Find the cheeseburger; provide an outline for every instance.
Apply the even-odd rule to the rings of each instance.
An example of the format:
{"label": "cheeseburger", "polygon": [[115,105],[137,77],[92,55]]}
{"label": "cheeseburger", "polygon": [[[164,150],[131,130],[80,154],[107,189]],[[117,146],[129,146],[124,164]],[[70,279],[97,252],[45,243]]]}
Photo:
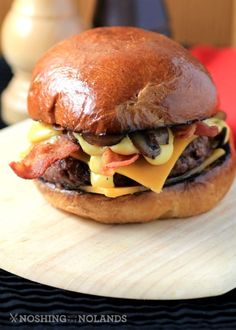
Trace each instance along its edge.
{"label": "cheeseburger", "polygon": [[144,222],[160,218],[171,218],[188,217],[208,211],[218,203],[230,188],[235,174],[234,154],[230,129],[225,121],[225,114],[218,109],[217,94],[215,86],[206,69],[181,46],[163,35],[131,27],[107,27],[89,30],[65,40],[52,48],[39,60],[34,69],[28,97],[28,113],[35,121],[29,131],[28,135],[31,145],[25,157],[17,162],[12,162],[10,166],[17,175],[25,179],[34,179],[40,191],[53,206],[71,213],[105,223],[117,223]]}

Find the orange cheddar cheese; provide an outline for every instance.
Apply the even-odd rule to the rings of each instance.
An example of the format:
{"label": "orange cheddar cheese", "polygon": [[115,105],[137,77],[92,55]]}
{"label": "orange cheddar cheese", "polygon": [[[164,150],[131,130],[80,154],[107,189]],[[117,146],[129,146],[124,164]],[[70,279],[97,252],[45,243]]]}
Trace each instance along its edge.
{"label": "orange cheddar cheese", "polygon": [[166,180],[175,164],[185,149],[197,136],[193,136],[186,139],[180,139],[176,138],[174,142],[174,148],[172,156],[169,161],[164,164],[160,165],[152,165],[147,162],[144,158],[141,158],[134,163],[128,166],[117,169],[116,172],[120,174],[130,178],[142,185],[148,188],[157,193],[160,193],[163,187]]}

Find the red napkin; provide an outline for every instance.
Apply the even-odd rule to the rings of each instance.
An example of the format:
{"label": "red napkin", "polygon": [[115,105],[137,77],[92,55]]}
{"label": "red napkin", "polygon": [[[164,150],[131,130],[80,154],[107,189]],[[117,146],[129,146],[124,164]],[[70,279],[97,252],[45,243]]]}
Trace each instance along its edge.
{"label": "red napkin", "polygon": [[190,50],[193,56],[199,59],[206,67],[210,73],[217,87],[219,95],[220,107],[223,110],[227,113],[227,120],[234,132],[234,136],[236,139],[236,48],[217,48],[206,46],[197,46]]}

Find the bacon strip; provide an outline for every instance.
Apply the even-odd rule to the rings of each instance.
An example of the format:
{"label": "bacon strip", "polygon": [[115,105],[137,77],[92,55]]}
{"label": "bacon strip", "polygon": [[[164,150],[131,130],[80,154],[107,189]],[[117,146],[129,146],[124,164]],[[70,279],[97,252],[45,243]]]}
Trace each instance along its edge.
{"label": "bacon strip", "polygon": [[176,128],[175,131],[175,137],[178,138],[184,138],[186,139],[192,136],[193,135],[194,135],[196,128],[196,124],[192,124],[190,125],[182,125]]}
{"label": "bacon strip", "polygon": [[54,143],[42,143],[35,144],[29,153],[22,161],[18,162],[11,162],[9,165],[18,176],[27,179],[34,179],[42,176],[49,166],[53,164],[56,161],[68,157],[70,154],[79,150],[80,146],[71,141],[68,137],[62,135],[58,137]]}
{"label": "bacon strip", "polygon": [[203,136],[214,137],[219,134],[219,131],[217,126],[210,126],[206,124],[203,122],[197,122],[196,124],[196,128],[195,133],[196,135]]}
{"label": "bacon strip", "polygon": [[188,138],[195,134],[199,136],[203,136],[214,137],[219,134],[219,131],[217,126],[210,126],[203,122],[199,122],[188,125],[182,125],[176,128],[175,129],[175,136],[178,138]]}
{"label": "bacon strip", "polygon": [[133,163],[139,158],[139,154],[127,155],[122,155],[115,153],[109,148],[107,148],[104,152],[102,156],[102,164],[101,171],[103,175],[112,175],[115,173],[115,169],[116,169],[123,166],[127,166]]}

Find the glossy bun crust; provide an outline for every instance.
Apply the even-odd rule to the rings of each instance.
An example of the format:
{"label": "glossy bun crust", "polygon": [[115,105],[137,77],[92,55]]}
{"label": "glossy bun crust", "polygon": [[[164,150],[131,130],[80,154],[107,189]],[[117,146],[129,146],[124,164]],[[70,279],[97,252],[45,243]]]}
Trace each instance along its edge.
{"label": "glossy bun crust", "polygon": [[165,188],[162,193],[158,194],[149,191],[131,195],[127,195],[117,198],[108,198],[102,195],[56,189],[54,185],[36,181],[38,188],[49,202],[54,206],[58,208],[85,218],[90,218],[99,222],[110,224],[121,223],[127,223],[146,222],[157,219],[174,218],[184,218],[203,213],[213,208],[223,197],[229,189],[235,176],[235,162],[231,157],[222,163],[222,164],[190,181],[188,181]]}
{"label": "glossy bun crust", "polygon": [[86,31],[70,38],[58,44],[49,50],[37,64],[34,70],[28,98],[28,110],[31,117],[49,124],[57,124],[74,131],[80,131],[95,134],[111,134],[151,128],[165,125],[178,124],[197,119],[201,120],[214,114],[217,106],[217,96],[215,87],[209,75],[200,63],[190,55],[188,51],[175,42],[160,34],[131,27],[105,27]]}

